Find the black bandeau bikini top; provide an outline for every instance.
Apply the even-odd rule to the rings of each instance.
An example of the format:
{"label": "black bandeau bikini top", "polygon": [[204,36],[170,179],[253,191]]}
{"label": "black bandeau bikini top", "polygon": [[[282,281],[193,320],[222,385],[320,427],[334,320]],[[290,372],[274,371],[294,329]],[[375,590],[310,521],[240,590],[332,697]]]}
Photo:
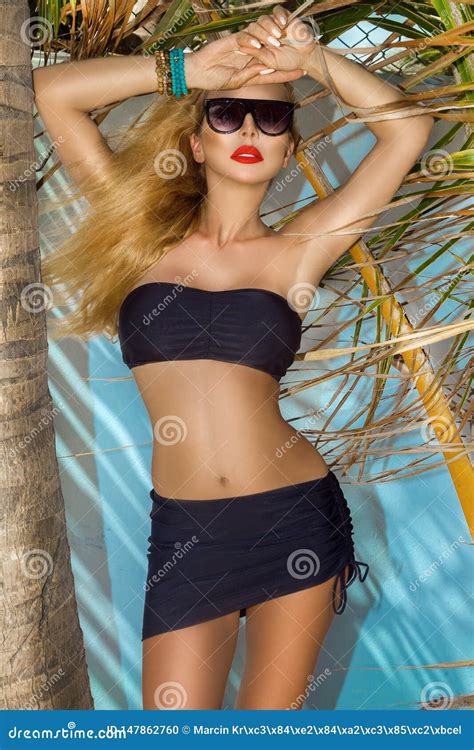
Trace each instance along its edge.
{"label": "black bandeau bikini top", "polygon": [[279,381],[293,362],[301,341],[301,317],[288,303],[287,299],[274,291],[258,288],[247,288],[224,290],[207,290],[166,281],[152,281],[133,288],[123,301],[118,312],[118,334],[124,363],[130,368],[152,362],[201,359],[224,361],[248,366],[266,372]]}

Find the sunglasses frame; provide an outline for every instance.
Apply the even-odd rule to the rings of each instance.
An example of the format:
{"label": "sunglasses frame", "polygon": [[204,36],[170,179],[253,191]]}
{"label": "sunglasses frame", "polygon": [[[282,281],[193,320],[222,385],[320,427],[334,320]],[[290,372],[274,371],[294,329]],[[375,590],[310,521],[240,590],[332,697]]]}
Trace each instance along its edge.
{"label": "sunglasses frame", "polygon": [[[250,112],[258,129],[266,135],[273,136],[277,136],[282,135],[290,129],[293,123],[293,118],[296,107],[295,103],[284,100],[253,99],[237,97],[211,97],[204,100],[204,112],[208,125],[213,131],[223,135],[235,132],[241,128],[248,112]],[[291,118],[288,126],[280,133],[268,133],[262,129],[255,114],[256,104],[265,104],[272,102],[277,102],[281,104],[287,105],[291,114]],[[238,127],[224,131],[216,129],[212,124],[210,120],[209,111],[211,104],[218,102],[232,102],[234,101],[240,102],[244,104],[245,110],[242,121]]]}

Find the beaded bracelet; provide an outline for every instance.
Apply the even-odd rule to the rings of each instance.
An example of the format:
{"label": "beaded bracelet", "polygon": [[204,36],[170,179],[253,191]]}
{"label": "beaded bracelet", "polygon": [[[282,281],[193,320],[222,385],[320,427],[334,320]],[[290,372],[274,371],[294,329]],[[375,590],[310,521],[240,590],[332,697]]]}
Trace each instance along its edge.
{"label": "beaded bracelet", "polygon": [[164,50],[160,50],[155,53],[157,78],[158,84],[158,93],[163,94],[165,90],[168,95],[172,96],[172,88],[171,69],[168,57]]}
{"label": "beaded bracelet", "polygon": [[188,90],[186,84],[184,66],[184,52],[182,48],[173,48],[170,52],[170,61],[172,74],[173,90],[173,94],[177,97],[188,94]]}
{"label": "beaded bracelet", "polygon": [[188,89],[186,87],[186,79],[184,73],[184,53],[182,47],[176,47],[170,51],[170,55],[171,71],[173,80],[175,96],[182,96],[188,93]]}
{"label": "beaded bracelet", "polygon": [[184,66],[184,53],[182,48],[175,48],[167,52],[161,50],[155,53],[157,78],[158,84],[158,93],[163,94],[165,90],[168,95],[178,97],[189,93],[186,84]]}

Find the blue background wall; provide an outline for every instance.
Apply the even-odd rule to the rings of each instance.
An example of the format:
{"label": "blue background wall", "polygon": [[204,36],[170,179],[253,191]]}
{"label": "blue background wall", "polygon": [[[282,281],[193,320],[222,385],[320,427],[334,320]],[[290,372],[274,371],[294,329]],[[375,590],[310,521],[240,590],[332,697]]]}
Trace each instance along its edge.
{"label": "blue background wall", "polygon": [[[472,594],[472,552],[464,517],[447,469],[441,468],[431,473],[381,485],[356,485],[340,477],[353,516],[356,559],[370,563],[370,574],[363,585],[358,580],[348,589],[348,604],[342,617],[336,617],[324,644],[314,677],[319,687],[310,693],[304,708],[333,709],[418,709],[421,701],[440,693],[449,704],[453,695],[474,692],[472,673],[465,668],[448,668],[442,664],[463,661],[471,657],[473,629],[468,597]],[[150,504],[151,426],[136,385],[122,361],[119,347],[100,337],[86,343],[68,339],[50,342],[50,389],[59,413],[54,421],[79,609],[96,709],[141,709],[141,628]],[[346,179],[374,141],[366,129],[352,126],[319,151],[318,159],[334,186]],[[325,405],[338,385],[330,380],[323,386],[280,401],[283,415],[288,419]],[[264,207],[264,212],[314,193],[301,174],[282,193],[274,189]],[[304,136],[337,115],[328,103],[305,108],[299,121]],[[232,708],[242,671],[244,626],[242,621],[237,651],[225,699],[225,708]],[[104,132],[143,108],[149,97],[126,101],[103,128]],[[45,194],[60,193],[68,180],[62,170],[46,185]],[[64,227],[74,227],[80,207],[64,212]],[[42,253],[50,248],[46,227],[49,217],[42,215]],[[308,78],[296,83],[300,94],[309,92],[315,85]],[[385,468],[398,465],[401,457],[388,453]],[[344,408],[349,411],[358,405],[353,395]],[[289,372],[281,385],[293,382],[296,373]],[[322,291],[319,305],[325,305],[327,292]],[[274,213],[268,219],[273,223],[279,215]],[[297,166],[292,160],[288,172]],[[303,364],[312,373],[312,364]],[[293,426],[303,429],[303,421]]]}

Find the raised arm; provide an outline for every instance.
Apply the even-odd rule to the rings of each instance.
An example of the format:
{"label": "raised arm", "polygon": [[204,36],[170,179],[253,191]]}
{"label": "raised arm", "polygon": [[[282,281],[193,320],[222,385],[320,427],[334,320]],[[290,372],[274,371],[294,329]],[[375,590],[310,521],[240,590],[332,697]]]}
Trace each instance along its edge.
{"label": "raised arm", "polygon": [[[283,229],[290,232],[322,234],[304,248],[305,256],[301,269],[302,275],[320,279],[328,269],[361,235],[363,231],[376,221],[377,215],[364,219],[360,217],[389,203],[412,166],[426,146],[434,121],[430,114],[368,122],[367,126],[377,138],[376,143],[345,183],[326,198],[304,209],[293,222],[289,222]],[[322,83],[325,77],[320,64],[321,55],[325,58],[331,77],[343,98],[356,108],[362,107],[367,108],[407,100],[400,91],[373,74],[363,66],[331,52],[326,48],[322,48],[319,56],[316,48],[308,57],[308,74]],[[345,226],[342,231],[362,230],[354,234],[329,234]]]}
{"label": "raised arm", "polygon": [[78,182],[93,174],[100,179],[107,171],[111,150],[99,128],[91,118],[89,113],[99,108],[131,97],[156,91],[157,83],[154,56],[110,56],[56,64],[33,69],[33,84],[37,109],[63,164],[72,178]]}
{"label": "raised arm", "polygon": [[[33,69],[33,83],[36,105],[51,139],[56,145],[60,159],[73,179],[79,182],[93,173],[99,178],[106,173],[111,150],[96,124],[90,117],[91,111],[128,98],[157,91],[157,80],[154,55],[142,56],[113,56],[63,63]],[[231,35],[204,45],[198,52],[186,53],[185,58],[185,73],[188,89],[210,89],[214,88],[231,89],[246,85],[261,84],[260,70],[265,67],[249,55],[239,54],[235,36]],[[303,74],[301,70],[277,74],[277,81],[295,80]]]}
{"label": "raised arm", "polygon": [[[298,247],[298,272],[303,279],[316,285],[327,270],[358,238],[362,232],[351,234],[336,234],[343,227],[343,231],[368,228],[377,218],[359,219],[363,215],[382,207],[390,201],[403,179],[426,145],[434,120],[418,107],[418,114],[403,116],[398,113],[391,119],[372,121],[366,123],[377,139],[373,148],[354,171],[348,181],[328,197],[302,209],[296,218],[284,225],[279,234],[289,234],[289,241],[306,238]],[[361,64],[351,61],[313,40],[302,43],[303,25],[297,18],[286,27],[287,11],[278,4],[270,16],[263,16],[238,35],[242,50],[249,50],[252,39],[263,45],[253,53],[270,67],[281,70],[292,66],[305,69],[310,76],[322,84],[328,84],[328,73],[339,95],[355,110],[409,101],[401,91],[371,72]],[[270,35],[280,41],[280,46],[275,46],[268,41]],[[279,34],[272,33],[277,21]]]}

